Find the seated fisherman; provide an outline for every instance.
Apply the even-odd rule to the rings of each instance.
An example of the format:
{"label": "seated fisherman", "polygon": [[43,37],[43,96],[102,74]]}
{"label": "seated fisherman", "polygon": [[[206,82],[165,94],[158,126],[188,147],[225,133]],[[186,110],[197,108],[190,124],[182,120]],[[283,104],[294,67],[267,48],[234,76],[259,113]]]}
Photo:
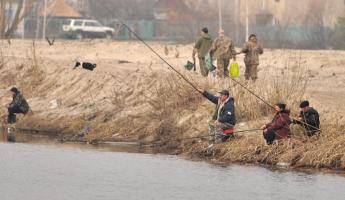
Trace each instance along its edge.
{"label": "seated fisherman", "polygon": [[290,116],[289,118],[290,111],[286,109],[286,105],[282,103],[277,103],[275,106],[275,115],[272,121],[262,126],[261,129],[263,130],[263,134],[265,141],[266,139],[267,144],[271,145],[272,144],[274,140],[279,140],[289,138],[291,135],[290,127],[291,121]]}
{"label": "seated fisherman", "polygon": [[27,102],[23,96],[20,92],[16,87],[12,87],[10,90],[10,91],[12,94],[13,99],[11,103],[8,106],[8,113],[7,122],[8,124],[12,124],[16,123],[16,113],[18,113],[27,114],[29,110],[29,106]]}
{"label": "seated fisherman", "polygon": [[219,142],[219,141],[223,142],[227,141],[230,137],[233,137],[234,127],[236,123],[235,111],[234,106],[234,98],[230,97],[230,94],[228,90],[221,90],[223,91],[219,92],[220,96],[219,97],[215,96],[205,90],[202,95],[212,102],[217,105],[212,120],[209,125],[210,131],[211,133],[214,137],[215,142]]}
{"label": "seated fisherman", "polygon": [[302,103],[301,101],[300,108],[301,110],[299,116],[297,120],[295,119],[294,118],[293,123],[301,125],[306,129],[307,133],[308,136],[312,136],[316,134],[316,133],[320,131],[320,127],[319,114],[314,108],[309,106],[309,102],[307,101],[303,101]]}

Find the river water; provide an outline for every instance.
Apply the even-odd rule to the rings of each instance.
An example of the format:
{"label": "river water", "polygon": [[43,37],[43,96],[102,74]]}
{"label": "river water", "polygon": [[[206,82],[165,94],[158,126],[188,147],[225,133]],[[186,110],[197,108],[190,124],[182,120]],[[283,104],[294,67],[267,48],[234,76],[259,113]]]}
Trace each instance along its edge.
{"label": "river water", "polygon": [[144,154],[146,153],[132,153],[137,151],[136,147],[98,147],[58,144],[53,141],[43,137],[26,136],[25,140],[23,139],[16,143],[8,143],[0,140],[0,200],[7,200],[104,200],[156,200],[179,200],[183,199],[190,200],[194,199],[198,200],[239,199],[243,200],[290,199],[313,199],[318,200],[333,199],[345,199],[345,178],[339,175],[311,174],[292,172],[271,171],[265,168],[234,165],[226,167],[216,166],[201,162],[193,162],[181,159],[175,156]]}

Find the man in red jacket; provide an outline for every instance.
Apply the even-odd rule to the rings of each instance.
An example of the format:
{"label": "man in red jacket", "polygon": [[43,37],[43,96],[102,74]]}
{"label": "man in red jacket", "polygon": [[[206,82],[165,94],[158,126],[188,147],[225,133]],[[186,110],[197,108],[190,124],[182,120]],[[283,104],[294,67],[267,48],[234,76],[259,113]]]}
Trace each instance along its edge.
{"label": "man in red jacket", "polygon": [[286,105],[282,103],[277,103],[275,106],[276,113],[271,123],[266,124],[261,127],[263,131],[263,135],[267,143],[267,144],[271,145],[272,144],[274,140],[279,140],[288,138],[291,136],[290,125],[292,121],[291,120],[289,114],[290,116],[290,111],[286,109]]}

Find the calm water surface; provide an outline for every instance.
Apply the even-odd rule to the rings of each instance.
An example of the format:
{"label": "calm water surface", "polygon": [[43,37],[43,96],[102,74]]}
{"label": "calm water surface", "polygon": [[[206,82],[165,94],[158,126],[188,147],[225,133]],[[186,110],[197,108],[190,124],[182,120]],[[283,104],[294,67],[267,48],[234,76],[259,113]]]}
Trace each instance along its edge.
{"label": "calm water surface", "polygon": [[89,200],[138,200],[148,199],[167,200],[193,199],[200,200],[235,199],[249,200],[284,199],[345,199],[345,178],[337,175],[310,174],[291,172],[283,172],[271,171],[265,168],[240,166],[236,165],[225,167],[215,166],[201,162],[193,162],[184,160],[174,156],[144,154],[140,153],[126,153],[138,151],[135,147],[119,148],[98,147],[98,148],[83,146],[57,144],[46,138],[34,138],[27,135],[25,139],[17,140],[31,143],[7,143],[0,140],[0,200],[7,200]]}

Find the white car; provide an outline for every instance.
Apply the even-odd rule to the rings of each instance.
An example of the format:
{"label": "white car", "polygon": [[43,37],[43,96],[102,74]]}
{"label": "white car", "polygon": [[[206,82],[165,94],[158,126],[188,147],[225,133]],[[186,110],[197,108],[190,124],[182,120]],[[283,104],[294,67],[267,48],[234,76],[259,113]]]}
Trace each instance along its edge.
{"label": "white car", "polygon": [[113,35],[114,31],[114,29],[109,27],[104,26],[97,21],[96,20],[80,19],[67,19],[63,22],[62,31],[63,29],[63,34],[69,38],[79,39],[86,38],[103,38],[105,37],[110,39]]}

